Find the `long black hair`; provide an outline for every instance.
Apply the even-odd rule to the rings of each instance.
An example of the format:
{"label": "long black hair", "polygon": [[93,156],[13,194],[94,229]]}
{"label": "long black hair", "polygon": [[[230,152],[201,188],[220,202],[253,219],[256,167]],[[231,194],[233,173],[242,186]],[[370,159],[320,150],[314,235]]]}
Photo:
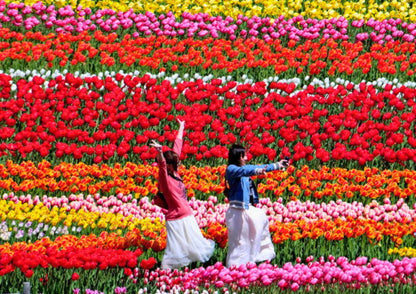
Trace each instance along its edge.
{"label": "long black hair", "polygon": [[173,167],[176,172],[178,171],[178,167],[180,162],[179,155],[176,153],[170,150],[166,150],[168,151],[163,152],[163,155],[165,159],[167,164],[172,164]]}
{"label": "long black hair", "polygon": [[235,165],[240,166],[241,162],[241,158],[245,156],[246,151],[244,147],[241,145],[235,144],[231,146],[230,150],[229,148],[228,159],[228,165],[232,165],[231,164]]}

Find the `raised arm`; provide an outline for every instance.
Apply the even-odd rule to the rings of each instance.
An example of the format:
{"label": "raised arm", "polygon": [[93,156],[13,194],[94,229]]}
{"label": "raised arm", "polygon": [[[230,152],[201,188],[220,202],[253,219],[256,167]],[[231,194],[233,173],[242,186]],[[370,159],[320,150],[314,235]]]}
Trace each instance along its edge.
{"label": "raised arm", "polygon": [[185,126],[185,121],[183,121],[179,119],[177,119],[179,126],[178,132],[174,143],[173,150],[176,153],[180,156],[180,155],[182,151],[183,141],[183,137]]}
{"label": "raised arm", "polygon": [[[152,140],[150,146],[155,147],[157,152],[156,159],[158,163],[159,169],[159,181],[158,188],[160,189],[161,184],[166,186],[167,184],[166,180],[166,176],[161,176],[165,174],[166,174],[166,163],[163,154],[162,145],[161,145],[157,142],[154,140]],[[165,199],[164,200],[163,194],[159,191],[155,196],[152,203],[162,208],[163,209],[168,209],[168,206]]]}
{"label": "raised arm", "polygon": [[179,127],[178,132],[176,138],[181,139],[183,139],[183,135],[185,126],[185,121],[183,121],[179,119],[177,119],[178,123],[179,123]]}

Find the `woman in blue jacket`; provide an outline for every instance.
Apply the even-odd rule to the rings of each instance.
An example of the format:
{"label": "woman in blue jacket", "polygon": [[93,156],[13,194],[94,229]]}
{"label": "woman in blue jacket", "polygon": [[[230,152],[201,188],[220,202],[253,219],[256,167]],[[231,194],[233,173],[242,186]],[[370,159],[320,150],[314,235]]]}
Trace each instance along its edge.
{"label": "woman in blue jacket", "polygon": [[229,186],[228,197],[230,205],[226,213],[226,224],[228,231],[228,250],[226,263],[227,267],[244,264],[248,262],[257,262],[274,259],[275,255],[274,246],[271,240],[269,229],[269,221],[264,211],[253,204],[258,202],[258,196],[256,188],[250,177],[272,171],[286,168],[290,163],[286,160],[282,160],[276,163],[261,165],[246,165],[247,158],[245,148],[240,145],[234,145],[229,149],[228,164],[225,175],[226,183]]}

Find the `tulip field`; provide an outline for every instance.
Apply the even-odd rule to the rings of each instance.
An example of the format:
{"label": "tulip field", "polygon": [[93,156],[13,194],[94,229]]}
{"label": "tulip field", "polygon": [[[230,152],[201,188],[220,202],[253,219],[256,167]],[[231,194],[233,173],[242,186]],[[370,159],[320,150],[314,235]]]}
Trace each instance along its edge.
{"label": "tulip field", "polygon": [[[416,284],[416,4],[411,0],[327,1],[308,0],[204,1],[78,0],[0,1],[0,294],[21,292],[23,283],[30,282],[31,293],[306,293],[414,293]],[[255,178],[261,198],[259,205],[269,218],[271,235],[277,257],[271,261],[225,267],[228,240],[224,214],[229,206],[223,192],[228,149],[234,142],[246,146],[250,164],[273,163],[290,156],[290,165],[285,171],[275,171]],[[185,184],[190,204],[203,235],[216,243],[214,254],[206,263],[196,262],[184,268],[169,270],[160,268],[166,241],[165,218],[160,208],[151,203],[157,191],[156,150],[148,144],[154,139],[164,146],[172,146],[178,127],[177,119],[186,121],[180,171]]]}

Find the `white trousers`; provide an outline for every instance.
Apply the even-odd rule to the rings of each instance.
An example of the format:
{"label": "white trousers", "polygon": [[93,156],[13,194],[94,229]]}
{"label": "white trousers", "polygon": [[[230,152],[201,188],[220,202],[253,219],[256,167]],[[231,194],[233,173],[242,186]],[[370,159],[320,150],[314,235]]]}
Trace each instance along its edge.
{"label": "white trousers", "polygon": [[229,208],[226,213],[226,224],[228,231],[228,250],[226,263],[227,267],[234,265],[238,266],[250,262],[258,262],[272,259],[276,256],[273,244],[270,235],[269,226],[269,222],[265,213],[262,209],[250,205],[249,209],[245,209],[230,207]]}

